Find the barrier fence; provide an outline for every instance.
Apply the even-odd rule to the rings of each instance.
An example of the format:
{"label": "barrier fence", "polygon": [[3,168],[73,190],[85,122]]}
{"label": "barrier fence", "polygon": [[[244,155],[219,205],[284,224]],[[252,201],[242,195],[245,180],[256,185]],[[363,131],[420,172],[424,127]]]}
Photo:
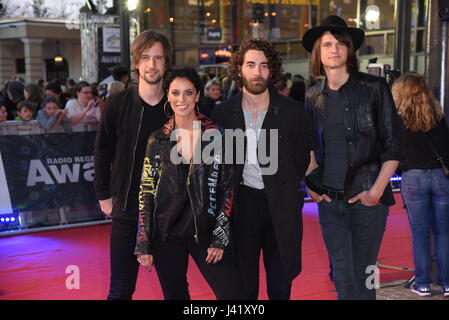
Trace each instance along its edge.
{"label": "barrier fence", "polygon": [[[50,133],[46,133],[36,121],[23,122],[19,121],[0,122],[0,235],[9,234],[13,231],[29,231],[37,229],[62,228],[66,225],[83,222],[102,223],[108,220],[101,212],[99,208],[93,186],[94,174],[94,165],[93,152],[97,126],[91,125],[74,125],[72,134],[66,134],[62,127],[58,126]],[[393,177],[391,183],[394,190],[398,191],[400,187],[400,177]],[[304,183],[300,187],[305,190]]]}
{"label": "barrier fence", "polygon": [[18,121],[0,123],[0,231],[13,230],[20,230],[39,227],[62,225],[86,221],[105,220],[104,216],[99,210],[93,186],[94,168],[93,152],[97,126],[91,125],[74,125],[72,134],[66,134],[61,127],[57,127],[50,133],[45,132],[36,121],[23,122]]}

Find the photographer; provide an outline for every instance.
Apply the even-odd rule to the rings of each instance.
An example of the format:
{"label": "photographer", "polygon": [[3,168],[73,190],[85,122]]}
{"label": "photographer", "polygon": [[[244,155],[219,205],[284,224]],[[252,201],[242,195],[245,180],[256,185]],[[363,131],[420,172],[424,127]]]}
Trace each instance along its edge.
{"label": "photographer", "polygon": [[98,124],[100,120],[101,114],[101,110],[104,103],[99,97],[94,97],[93,92],[93,88],[88,82],[83,81],[78,84],[76,88],[76,92],[77,98],[69,101],[66,106],[67,112],[67,118],[70,119],[72,125],[82,123]]}

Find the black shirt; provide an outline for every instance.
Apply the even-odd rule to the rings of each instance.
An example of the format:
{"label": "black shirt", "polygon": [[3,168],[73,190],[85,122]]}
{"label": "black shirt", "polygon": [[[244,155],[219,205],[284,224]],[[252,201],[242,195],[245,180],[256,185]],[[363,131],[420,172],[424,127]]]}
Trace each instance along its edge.
{"label": "black shirt", "polygon": [[437,161],[437,157],[429,143],[429,139],[430,139],[434,147],[442,158],[445,160],[446,165],[449,165],[449,130],[445,118],[442,118],[431,130],[426,133],[422,132],[413,132],[402,127],[402,136],[404,148],[404,157],[400,164],[400,168],[402,171],[406,171],[410,169],[424,169],[441,168],[441,164]]}
{"label": "black shirt", "polygon": [[[168,237],[166,236],[186,237],[194,235],[194,228],[193,213],[190,202],[187,189],[187,183],[189,168],[190,164],[186,164],[182,163],[178,165],[170,163],[165,163],[160,183],[164,183],[164,190],[170,190],[171,197],[166,196],[159,199],[156,210],[156,233],[157,237]],[[158,230],[167,230],[168,233],[163,235]]]}
{"label": "black shirt", "polygon": [[[138,139],[137,140],[133,170],[131,180],[128,204],[133,204],[132,208],[128,205],[127,209],[133,216],[137,217],[138,199],[139,190],[143,165],[143,161],[149,136],[156,130],[162,127],[168,120],[164,113],[163,108],[167,98],[165,96],[158,104],[151,106],[141,99],[144,110]],[[128,124],[131,125],[140,125],[138,124]]]}
{"label": "black shirt", "polygon": [[325,110],[324,137],[324,161],[323,184],[333,190],[344,190],[344,184],[347,171],[347,150],[345,130],[343,102],[339,95],[339,92],[327,88],[326,90],[328,96],[326,101]]}

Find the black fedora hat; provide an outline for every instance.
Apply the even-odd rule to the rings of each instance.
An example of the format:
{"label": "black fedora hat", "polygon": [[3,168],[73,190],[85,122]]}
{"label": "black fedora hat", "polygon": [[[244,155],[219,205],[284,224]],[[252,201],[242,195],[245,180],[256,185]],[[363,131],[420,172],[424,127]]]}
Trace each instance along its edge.
{"label": "black fedora hat", "polygon": [[354,51],[357,51],[361,46],[363,42],[365,34],[362,29],[356,28],[348,27],[346,22],[338,16],[332,15],[324,19],[320,25],[316,27],[309,29],[304,35],[302,41],[303,46],[308,52],[312,51],[316,40],[321,37],[324,32],[329,31],[339,33],[344,31],[348,33],[352,39],[354,47]]}

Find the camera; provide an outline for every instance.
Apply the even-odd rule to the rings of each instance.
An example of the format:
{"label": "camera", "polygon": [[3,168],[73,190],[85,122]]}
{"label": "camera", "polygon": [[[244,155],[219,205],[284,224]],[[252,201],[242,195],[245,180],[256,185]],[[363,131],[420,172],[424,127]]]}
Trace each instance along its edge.
{"label": "camera", "polygon": [[394,72],[391,68],[391,65],[387,64],[385,64],[377,63],[377,58],[374,58],[369,60],[367,68],[367,73],[377,76],[385,78],[386,82],[391,86],[393,83],[401,74],[400,70],[394,70]]}

